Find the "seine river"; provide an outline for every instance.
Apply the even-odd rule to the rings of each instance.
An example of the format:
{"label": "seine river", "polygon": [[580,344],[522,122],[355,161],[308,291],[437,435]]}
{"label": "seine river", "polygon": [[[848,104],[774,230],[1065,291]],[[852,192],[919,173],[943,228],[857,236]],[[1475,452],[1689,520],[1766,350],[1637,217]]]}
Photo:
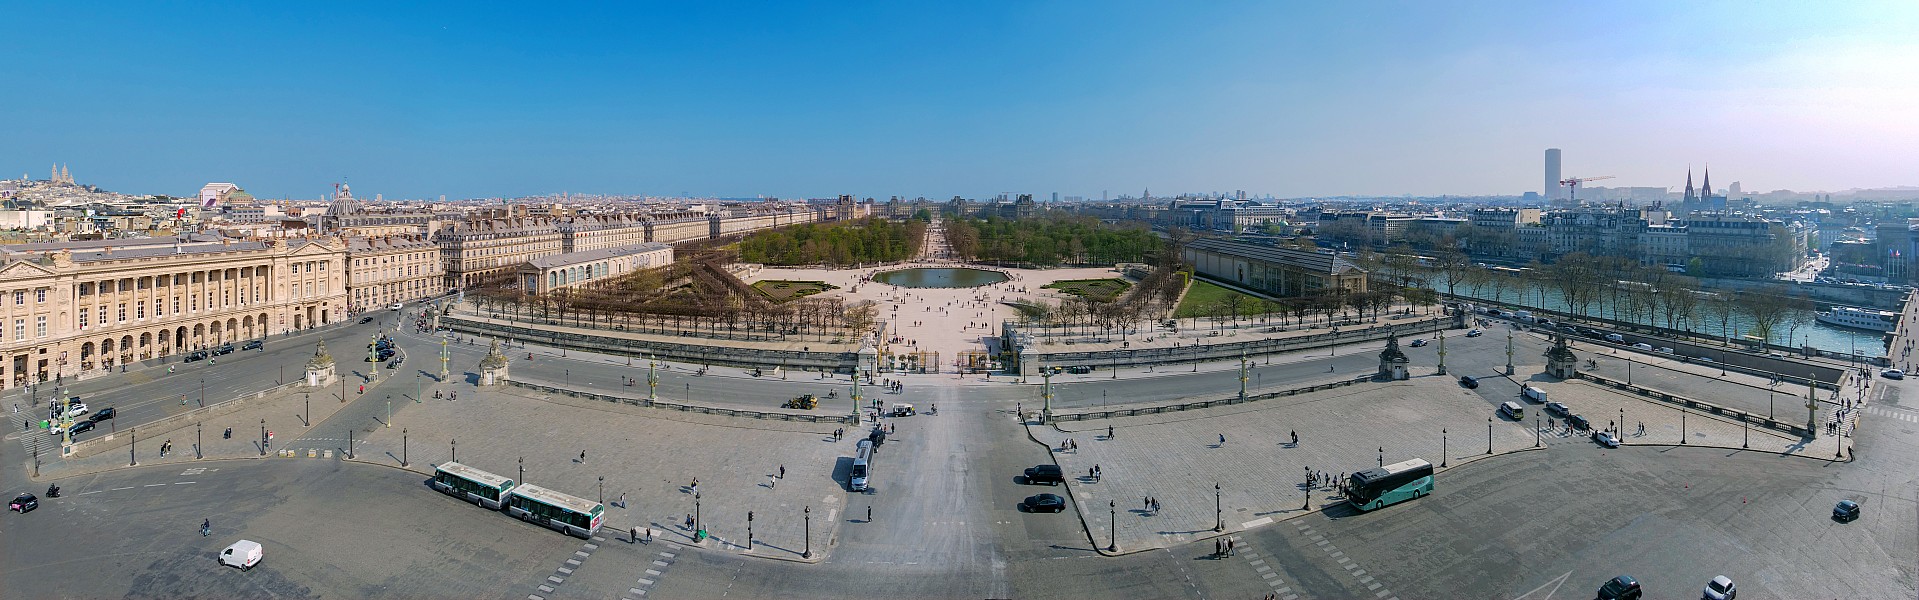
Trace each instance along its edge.
{"label": "seine river", "polygon": [[[1816,321],[1812,310],[1803,314],[1803,324],[1790,330],[1791,342],[1787,342],[1788,326],[1776,326],[1770,343],[1778,345],[1796,347],[1807,345],[1832,352],[1849,353],[1855,350],[1866,356],[1884,355],[1883,334],[1836,327]],[[1727,322],[1726,332],[1722,330],[1718,315],[1708,310],[1709,301],[1701,301],[1689,327],[1682,321],[1681,326],[1701,334],[1719,337],[1729,334],[1736,340],[1751,330],[1751,320],[1735,313]],[[1529,289],[1523,293],[1505,289],[1502,300],[1491,298],[1490,289],[1481,289],[1480,299],[1515,305],[1540,306],[1540,294]],[[1570,313],[1559,293],[1548,290],[1544,296],[1544,308]],[[1588,314],[1611,318],[1609,299],[1602,296],[1591,304]],[[1641,318],[1636,320],[1644,325],[1665,326],[1664,316],[1656,313],[1650,319]],[[1475,297],[1467,286],[1457,286],[1458,294],[1465,297]],[[1435,289],[1445,290],[1442,284]]]}

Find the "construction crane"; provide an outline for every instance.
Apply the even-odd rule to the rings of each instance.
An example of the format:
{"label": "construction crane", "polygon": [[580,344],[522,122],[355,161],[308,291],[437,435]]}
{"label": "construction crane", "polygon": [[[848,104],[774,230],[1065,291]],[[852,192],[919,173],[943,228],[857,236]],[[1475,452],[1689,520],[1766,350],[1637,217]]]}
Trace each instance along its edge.
{"label": "construction crane", "polygon": [[1568,202],[1573,205],[1577,205],[1576,196],[1577,187],[1586,182],[1602,180],[1614,178],[1614,176],[1596,176],[1598,177],[1576,178],[1568,178],[1561,181],[1560,185],[1565,186],[1570,188]]}

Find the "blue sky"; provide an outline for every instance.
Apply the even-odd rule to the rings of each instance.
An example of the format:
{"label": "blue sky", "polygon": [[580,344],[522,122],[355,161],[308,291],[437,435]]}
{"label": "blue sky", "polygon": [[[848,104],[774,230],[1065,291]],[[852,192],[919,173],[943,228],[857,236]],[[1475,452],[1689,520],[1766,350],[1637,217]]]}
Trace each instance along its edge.
{"label": "blue sky", "polygon": [[1539,188],[1543,148],[1564,148],[1567,176],[1617,175],[1616,185],[1680,186],[1687,165],[1713,164],[1718,185],[1741,180],[1748,191],[1919,185],[1919,3],[1621,2],[1400,3],[1111,2],[533,3],[14,3],[0,38],[9,89],[0,92],[0,173],[44,178],[51,163],[68,163],[81,181],[127,192],[189,194],[208,181],[233,181],[263,197],[317,198],[342,179],[363,196],[460,198],[572,192],[755,196],[988,196],[1001,192],[1084,195],[1246,190],[1289,197],[1348,194],[1514,194]]}

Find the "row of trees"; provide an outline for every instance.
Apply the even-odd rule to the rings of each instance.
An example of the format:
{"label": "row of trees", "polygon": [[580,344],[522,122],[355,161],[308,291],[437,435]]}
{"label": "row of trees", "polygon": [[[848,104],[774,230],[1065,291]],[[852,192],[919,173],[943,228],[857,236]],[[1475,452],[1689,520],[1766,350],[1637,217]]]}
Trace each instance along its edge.
{"label": "row of trees", "polygon": [[1023,219],[1003,219],[996,216],[983,219],[955,218],[945,224],[946,237],[956,255],[964,260],[1012,262],[1043,266],[1066,265],[1104,265],[1125,262],[1149,262],[1161,248],[1162,242],[1143,223],[1106,224],[1093,217],[1050,214],[1045,216]]}
{"label": "row of trees", "polygon": [[1580,316],[1662,326],[1669,329],[1696,331],[1700,325],[1716,325],[1717,336],[1731,336],[1736,321],[1744,321],[1744,333],[1770,341],[1782,332],[1789,341],[1799,328],[1811,322],[1814,303],[1785,284],[1769,283],[1742,291],[1705,292],[1696,279],[1658,266],[1646,266],[1625,258],[1572,253],[1551,264],[1532,263],[1525,270],[1498,271],[1479,266],[1457,251],[1440,253],[1424,265],[1407,254],[1362,256],[1360,261],[1374,268],[1377,277],[1427,280],[1449,295],[1482,298],[1566,312]]}
{"label": "row of trees", "polygon": [[738,243],[738,253],[741,260],[772,265],[802,265],[825,264],[838,266],[906,260],[917,254],[924,239],[927,223],[917,219],[899,222],[876,218],[867,218],[849,223],[805,224],[753,233]]}
{"label": "row of trees", "polygon": [[723,266],[734,260],[730,253],[711,242],[680,245],[682,259],[671,265],[529,297],[509,277],[487,282],[467,295],[483,313],[499,317],[647,333],[751,340],[856,338],[873,327],[877,311],[870,301],[849,305],[840,298],[802,298],[776,304],[728,272]]}

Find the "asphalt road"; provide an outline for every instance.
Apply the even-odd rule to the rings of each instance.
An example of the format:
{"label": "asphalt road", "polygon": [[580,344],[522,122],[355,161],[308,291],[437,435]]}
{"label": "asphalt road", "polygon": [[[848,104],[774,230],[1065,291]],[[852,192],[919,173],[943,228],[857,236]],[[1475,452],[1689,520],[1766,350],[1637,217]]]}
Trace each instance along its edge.
{"label": "asphalt road", "polygon": [[[1900,404],[1903,386],[1874,386],[1886,410],[1913,413],[1915,420],[1875,420],[1855,440],[1859,463],[1836,463],[1715,449],[1641,447],[1604,451],[1576,439],[1555,441],[1549,449],[1485,460],[1444,472],[1434,496],[1369,514],[1330,511],[1241,533],[1239,557],[1214,558],[1210,541],[1113,558],[1099,558],[1077,515],[1106,508],[1073,503],[1065,514],[1027,514],[1016,508],[1026,495],[1065,489],[1024,485],[1015,476],[1049,456],[1013,422],[1012,405],[1036,402],[1036,386],[938,386],[912,385],[902,399],[940,405],[940,414],[902,418],[880,453],[873,494],[853,494],[845,507],[815,506],[814,518],[840,520],[838,540],[816,530],[815,548],[830,557],[819,565],[764,560],[731,553],[606,541],[584,543],[431,493],[418,475],[378,466],[324,461],[219,461],[184,467],[142,467],[63,481],[64,495],[31,514],[0,516],[0,594],[9,597],[389,597],[626,598],[637,577],[655,580],[646,598],[779,597],[1259,598],[1280,583],[1291,593],[1310,598],[1582,597],[1613,574],[1631,573],[1657,597],[1692,595],[1715,573],[1739,580],[1745,597],[1911,597],[1919,553],[1919,481],[1912,475],[1919,452],[1919,413]],[[1124,389],[1132,399],[1234,393],[1238,374],[1232,369],[1109,381],[1060,382],[1060,403],[1096,404]],[[720,402],[758,403],[824,384],[727,376],[694,377],[675,368],[663,384],[710,386]],[[408,398],[410,377],[388,377],[306,438],[327,439],[384,420],[386,395]],[[1319,379],[1328,364],[1365,373],[1377,362],[1371,351],[1258,368],[1266,382]],[[1490,335],[1462,345],[1448,338],[1448,365],[1460,373],[1492,372],[1505,364],[1505,337]],[[609,380],[645,369],[542,357],[513,368]],[[260,361],[222,359],[219,369],[246,370],[254,379],[303,359],[309,343],[275,344]],[[217,550],[242,536],[266,544],[266,564],[246,574],[214,564]],[[0,445],[0,490],[7,496],[45,486],[26,481],[19,446]],[[409,367],[437,371],[428,338],[402,333]],[[1850,524],[1829,521],[1830,506],[1841,497],[1863,502],[1867,516]],[[484,346],[454,349],[456,374],[470,371]],[[204,517],[214,520],[215,536],[201,539],[195,529]],[[1430,347],[1408,350],[1416,365],[1435,359]],[[1512,391],[1485,385],[1489,403]],[[1247,477],[1271,476],[1249,463]],[[341,340],[365,336],[346,327]]]}

